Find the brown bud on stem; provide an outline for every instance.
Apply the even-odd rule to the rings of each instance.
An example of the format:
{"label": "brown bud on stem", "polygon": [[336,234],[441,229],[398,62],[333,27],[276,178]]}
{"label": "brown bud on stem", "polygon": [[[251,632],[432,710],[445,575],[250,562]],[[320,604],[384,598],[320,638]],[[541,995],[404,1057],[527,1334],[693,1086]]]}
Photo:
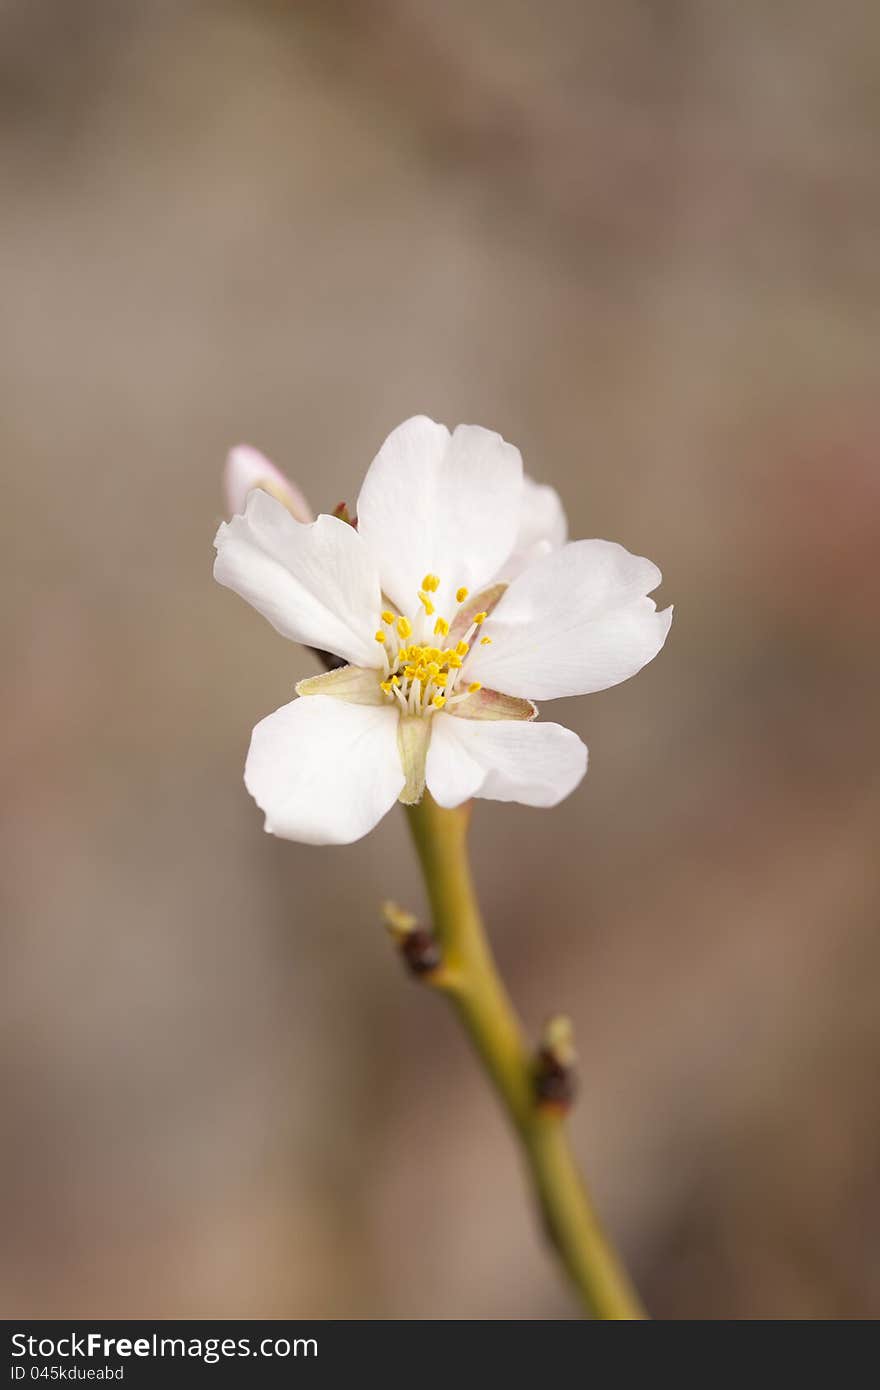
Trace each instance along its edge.
{"label": "brown bud on stem", "polygon": [[392,902],[386,902],[383,906],[383,915],[386,927],[392,937],[409,972],[418,977],[428,976],[440,967],[442,960],[439,946],[432,932],[419,924],[416,917]]}
{"label": "brown bud on stem", "polygon": [[545,1026],[536,1055],[534,1069],[534,1082],[536,1099],[540,1107],[565,1113],[570,1109],[576,1095],[577,1085],[575,1070],[576,1056],[572,1023],[568,1016],[558,1015],[551,1018]]}

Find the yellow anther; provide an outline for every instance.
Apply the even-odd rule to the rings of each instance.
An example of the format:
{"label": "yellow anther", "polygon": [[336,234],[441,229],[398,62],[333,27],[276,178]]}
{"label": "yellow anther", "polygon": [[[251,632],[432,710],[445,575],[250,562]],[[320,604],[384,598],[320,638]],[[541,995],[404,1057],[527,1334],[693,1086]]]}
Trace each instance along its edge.
{"label": "yellow anther", "polygon": [[441,582],[438,576],[430,572],[424,576],[422,583],[422,588],[430,592],[436,592]]}
{"label": "yellow anther", "polygon": [[480,645],[486,645],[491,644],[492,640],[490,636],[485,636],[480,639]]}
{"label": "yellow anther", "polygon": [[[487,644],[491,639],[487,637],[460,638],[454,645],[440,646],[427,641],[413,640],[413,619],[388,609],[381,612],[381,620],[386,626],[375,633],[375,640],[386,650],[385,673],[377,672],[379,687],[384,697],[398,701],[405,710],[424,715],[443,708],[451,698],[453,706],[460,700],[483,689],[482,682],[462,683],[457,694],[458,675],[475,641]],[[440,577],[430,572],[425,575],[418,596],[426,614],[435,617],[433,642],[448,642],[451,625],[450,619],[436,615],[432,598],[441,584]],[[462,604],[470,592],[463,586],[456,591],[457,602]],[[469,619],[478,626],[489,614],[482,612]],[[397,638],[396,659],[387,650]],[[421,621],[417,616],[415,622],[419,626]]]}

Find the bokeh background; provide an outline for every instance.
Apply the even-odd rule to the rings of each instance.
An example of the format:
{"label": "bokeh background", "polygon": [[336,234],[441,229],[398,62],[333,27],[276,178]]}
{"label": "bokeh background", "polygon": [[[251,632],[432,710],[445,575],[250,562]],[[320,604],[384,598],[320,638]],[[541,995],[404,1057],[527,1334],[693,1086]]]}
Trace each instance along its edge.
{"label": "bokeh background", "polygon": [[350,0],[346,2],[0,0],[0,368],[3,846],[1,1301],[5,1316],[566,1318],[577,1312],[535,1230],[510,1137],[444,1005],[403,977],[377,919],[382,897],[423,904],[402,816],[355,848],[315,850],[271,839],[240,781],[251,725],[284,701],[312,663],[210,577],[222,460],[229,445],[248,439],[292,473],[322,510],[355,496],[363,471],[387,431],[412,412],[494,426],[521,447],[530,472],[563,492],[574,535],[611,537],[659,562],[677,618],[664,654],[629,685],[552,709],[591,745],[592,771],[555,812],[479,803],[473,831],[478,877],[498,954],[530,1030],[558,1008],[574,1016],[582,1055],[582,1097],[570,1124],[601,1208],[658,1317],[868,1317],[880,1314],[879,551],[880,536],[880,11],[866,3],[544,0]]}

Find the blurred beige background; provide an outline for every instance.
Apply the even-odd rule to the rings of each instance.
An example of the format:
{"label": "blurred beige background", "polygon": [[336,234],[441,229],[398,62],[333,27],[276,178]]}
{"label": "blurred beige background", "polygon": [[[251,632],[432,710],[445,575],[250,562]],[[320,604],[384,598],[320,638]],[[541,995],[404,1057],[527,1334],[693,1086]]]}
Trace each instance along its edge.
{"label": "blurred beige background", "polygon": [[677,617],[663,656],[629,685],[551,710],[589,742],[593,767],[577,794],[552,813],[479,803],[473,831],[479,881],[500,960],[530,1029],[559,1007],[575,1016],[584,1064],[573,1134],[605,1216],[658,1317],[880,1315],[880,1072],[878,811],[880,385],[880,13],[866,3],[651,3],[212,0],[0,0],[0,443],[2,447],[3,778],[2,1305],[5,1316],[571,1317],[577,1313],[536,1233],[509,1135],[443,1004],[405,980],[376,919],[383,895],[422,904],[402,816],[355,848],[315,850],[268,838],[240,780],[251,725],[286,699],[311,662],[210,577],[225,449],[247,439],[291,472],[321,509],[355,497],[364,468],[389,428],[417,411],[497,427],[564,496],[574,535],[611,537],[659,562]]}

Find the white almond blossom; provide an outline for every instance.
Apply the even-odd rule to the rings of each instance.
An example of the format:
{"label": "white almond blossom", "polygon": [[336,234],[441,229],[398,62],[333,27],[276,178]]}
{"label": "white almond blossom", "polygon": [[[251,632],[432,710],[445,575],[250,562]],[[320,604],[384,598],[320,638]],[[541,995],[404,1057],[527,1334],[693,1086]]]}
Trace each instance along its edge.
{"label": "white almond blossom", "polygon": [[413,417],[391,432],[367,472],[357,503],[356,524],[325,514],[307,524],[295,518],[302,495],[259,454],[226,466],[230,502],[243,510],[217,531],[214,577],[246,599],[285,637],[343,658],[343,667],[299,682],[296,699],[265,718],[254,729],[245,769],[246,786],[264,813],[267,832],[308,843],[349,843],[368,833],[397,800],[412,805],[428,790],[441,807],[454,807],[475,796],[552,807],[574,790],[587,769],[587,749],[575,733],[555,723],[538,722],[534,701],[598,691],[631,677],[658,653],[670,628],[672,608],[659,612],[649,595],[662,581],[655,564],[603,539],[566,542],[566,521],[557,493],[523,478],[520,452],[491,430],[460,424],[453,432],[425,417]]}

